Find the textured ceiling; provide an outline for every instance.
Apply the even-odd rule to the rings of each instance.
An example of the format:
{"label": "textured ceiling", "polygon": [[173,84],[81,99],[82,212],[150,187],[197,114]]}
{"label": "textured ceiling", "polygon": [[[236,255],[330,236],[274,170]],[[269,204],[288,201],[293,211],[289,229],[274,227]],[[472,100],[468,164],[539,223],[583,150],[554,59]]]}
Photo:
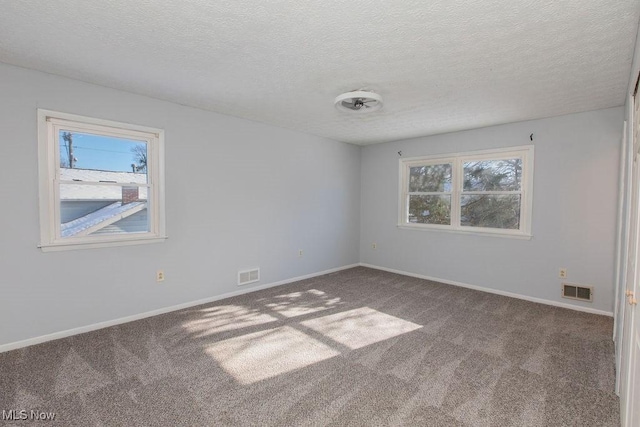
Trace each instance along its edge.
{"label": "textured ceiling", "polygon": [[[0,61],[310,133],[357,144],[367,144],[622,105],[628,81],[640,9],[638,0],[447,0],[417,1],[359,0],[312,2],[293,0],[236,0],[227,2],[206,0],[121,0],[99,1],[73,0],[0,0]],[[369,115],[347,115],[334,109],[333,100],[340,93],[364,87],[382,94],[385,102],[383,109]]]}

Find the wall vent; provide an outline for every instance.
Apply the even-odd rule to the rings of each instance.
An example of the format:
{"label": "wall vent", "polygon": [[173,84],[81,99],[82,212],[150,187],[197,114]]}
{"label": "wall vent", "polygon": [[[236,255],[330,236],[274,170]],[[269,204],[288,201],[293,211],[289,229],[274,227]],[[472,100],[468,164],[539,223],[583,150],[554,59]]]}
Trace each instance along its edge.
{"label": "wall vent", "polygon": [[572,299],[591,302],[593,301],[593,287],[587,286],[579,286],[574,284],[566,283],[562,283],[562,297]]}
{"label": "wall vent", "polygon": [[243,270],[238,272],[238,285],[245,285],[251,283],[258,282],[260,279],[260,268],[253,268],[255,269]]}

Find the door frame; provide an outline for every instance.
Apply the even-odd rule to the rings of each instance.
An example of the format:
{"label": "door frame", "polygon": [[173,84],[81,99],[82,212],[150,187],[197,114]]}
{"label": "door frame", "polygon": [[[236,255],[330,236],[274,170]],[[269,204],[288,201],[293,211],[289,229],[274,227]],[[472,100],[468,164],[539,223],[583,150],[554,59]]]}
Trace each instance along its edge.
{"label": "door frame", "polygon": [[640,289],[640,156],[640,95],[638,89],[640,78],[639,73],[632,97],[628,100],[630,104],[629,121],[630,125],[625,128],[626,140],[626,145],[622,150],[628,150],[629,156],[627,163],[631,168],[627,171],[625,192],[627,205],[625,210],[626,218],[631,220],[625,223],[626,227],[625,239],[627,244],[622,251],[620,262],[624,265],[624,271],[620,271],[624,276],[616,288],[617,293],[616,304],[616,320],[621,322],[621,336],[616,336],[616,360],[617,364],[616,389],[620,397],[620,415],[622,427],[630,426],[638,420],[632,420],[634,402],[640,394],[640,384],[634,384],[636,370],[640,370],[640,349],[635,349],[636,325],[640,319],[635,319],[638,315],[636,306],[628,304],[625,292],[617,292],[631,290],[637,296]]}

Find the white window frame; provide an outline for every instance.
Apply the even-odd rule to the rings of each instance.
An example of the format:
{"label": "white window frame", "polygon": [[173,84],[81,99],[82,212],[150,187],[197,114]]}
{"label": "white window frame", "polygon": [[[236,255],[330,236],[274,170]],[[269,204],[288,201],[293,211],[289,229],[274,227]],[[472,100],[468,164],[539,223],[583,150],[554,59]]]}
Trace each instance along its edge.
{"label": "white window frame", "polygon": [[[164,131],[159,129],[41,109],[37,109],[38,135],[39,195],[40,227],[40,242],[38,246],[44,251],[53,251],[131,245],[162,242],[166,239],[164,195]],[[59,129],[71,130],[101,135],[141,140],[147,144],[147,184],[138,184],[137,187],[146,187],[148,192],[147,210],[150,228],[149,232],[73,237],[62,238],[60,231],[60,184],[68,183],[60,180],[59,143]],[[84,185],[113,185],[108,183],[82,182],[74,182],[69,183]]]}
{"label": "white window frame", "polygon": [[[534,146],[530,145],[485,150],[406,158],[400,158],[399,163],[399,193],[398,228],[428,231],[440,231],[528,239],[532,238],[531,227],[533,196]],[[409,223],[408,218],[409,197],[408,182],[411,167],[450,163],[452,167],[452,192],[443,192],[423,193],[427,195],[451,195],[451,225]],[[472,194],[521,194],[519,230],[464,226],[460,225],[461,211],[461,196]],[[522,158],[521,191],[502,191],[468,192],[463,191],[464,173],[463,164],[468,161],[513,159]]]}

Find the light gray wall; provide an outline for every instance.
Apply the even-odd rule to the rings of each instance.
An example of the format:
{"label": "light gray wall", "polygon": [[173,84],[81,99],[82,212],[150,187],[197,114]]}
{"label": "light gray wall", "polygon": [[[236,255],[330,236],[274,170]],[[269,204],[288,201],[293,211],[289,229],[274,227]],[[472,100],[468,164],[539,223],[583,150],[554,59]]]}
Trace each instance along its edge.
{"label": "light gray wall", "polygon": [[[360,172],[360,147],[337,142],[29,70],[0,64],[0,194],[3,230],[0,240],[0,296],[0,345],[235,291],[237,269],[260,266],[264,284],[359,262]],[[36,107],[166,129],[166,196],[168,241],[162,244],[44,253],[37,248],[39,237],[36,120]],[[167,280],[161,284],[155,282],[155,270],[164,269]],[[304,257],[298,258],[298,249],[304,249]]]}
{"label": "light gray wall", "polygon": [[[622,107],[493,127],[364,147],[362,151],[361,217],[361,262],[370,264],[558,302],[571,303],[609,312],[613,311],[614,287],[614,244],[616,231],[619,151],[624,119]],[[528,136],[534,133],[535,158],[532,230],[533,238],[528,240],[402,229],[397,227],[398,206],[399,150],[406,157],[532,144]],[[561,298],[558,270],[561,266],[568,269],[568,281],[595,287],[593,303],[577,302]],[[375,242],[378,247],[374,250],[370,245]]]}
{"label": "light gray wall", "polygon": [[[260,266],[263,284],[360,262],[562,302],[572,302],[559,297],[558,267],[568,267],[569,281],[596,286],[594,304],[575,303],[607,311],[613,310],[613,269],[618,165],[623,109],[617,108],[365,147],[358,147],[29,70],[0,64],[0,160],[0,196],[4,229],[0,244],[0,292],[4,304],[0,313],[0,345],[235,291],[237,269]],[[38,241],[36,107],[162,128],[166,130],[167,227],[170,239],[163,244],[45,253],[36,248]],[[529,133],[535,133],[536,158],[534,188],[533,237],[532,241],[397,229],[398,155],[413,156],[529,144]],[[155,270],[163,269],[168,279],[162,284],[155,283]],[[298,258],[298,249],[305,250],[305,257]],[[379,249],[371,250],[370,243],[376,242]]]}

